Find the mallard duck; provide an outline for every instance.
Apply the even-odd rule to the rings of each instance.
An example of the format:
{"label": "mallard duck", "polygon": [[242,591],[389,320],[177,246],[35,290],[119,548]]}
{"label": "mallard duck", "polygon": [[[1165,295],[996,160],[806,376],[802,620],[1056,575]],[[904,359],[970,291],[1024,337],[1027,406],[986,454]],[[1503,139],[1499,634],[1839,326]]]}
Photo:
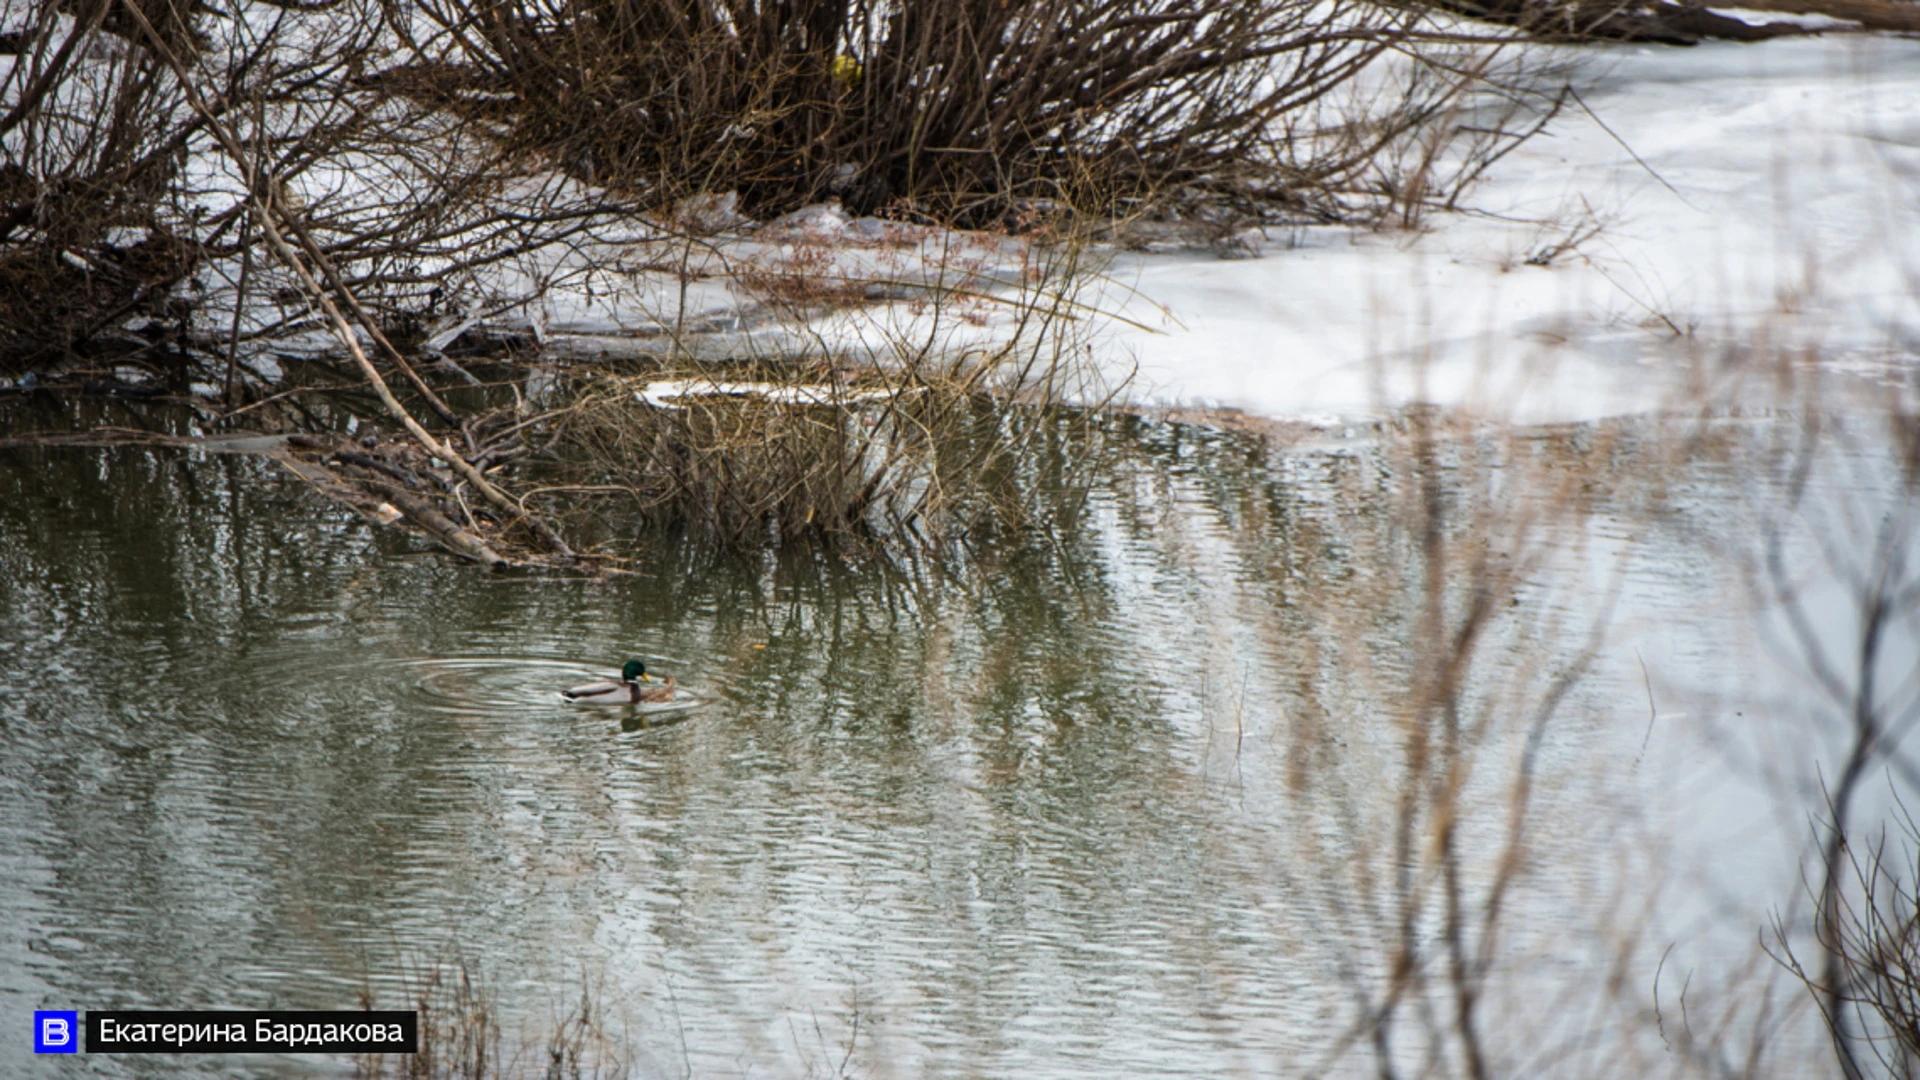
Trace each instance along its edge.
{"label": "mallard duck", "polygon": [[561,696],[571,702],[602,704],[662,703],[673,700],[677,686],[675,677],[667,674],[661,686],[643,688],[641,682],[651,683],[652,679],[646,675],[643,661],[629,660],[623,667],[620,681],[604,680],[583,684],[561,691]]}

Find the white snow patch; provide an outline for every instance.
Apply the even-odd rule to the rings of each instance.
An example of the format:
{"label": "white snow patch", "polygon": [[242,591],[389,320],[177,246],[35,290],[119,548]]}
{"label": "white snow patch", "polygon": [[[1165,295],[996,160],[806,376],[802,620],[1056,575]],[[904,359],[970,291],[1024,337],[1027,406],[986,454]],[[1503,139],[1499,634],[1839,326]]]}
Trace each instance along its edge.
{"label": "white snow patch", "polygon": [[1109,301],[1158,332],[1116,325],[1100,353],[1116,374],[1139,364],[1132,392],[1139,403],[1233,407],[1263,415],[1366,414],[1418,399],[1541,422],[1659,409],[1687,393],[1702,364],[1742,344],[1815,347],[1827,363],[1885,381],[1899,380],[1920,343],[1920,41],[1863,36],[1664,48],[1590,49],[1580,99],[1542,136],[1503,160],[1471,199],[1482,213],[1436,216],[1420,234],[1301,229],[1292,248],[1238,263],[1193,256],[1125,256],[1113,268]]}
{"label": "white snow patch", "polygon": [[[1685,401],[1728,354],[1752,347],[1800,349],[1830,371],[1870,386],[1902,382],[1920,345],[1920,40],[1849,35],[1692,48],[1592,47],[1540,54],[1578,63],[1579,93],[1546,133],[1501,160],[1469,198],[1474,212],[1434,215],[1418,233],[1301,225],[1240,235],[1224,248],[1114,254],[1105,274],[1065,304],[1077,328],[1091,328],[1095,370],[1081,394],[1097,400],[1124,382],[1130,404],[1234,408],[1272,418],[1314,417],[1331,427],[1420,400],[1536,423],[1655,410]],[[529,333],[553,353],[581,358],[664,353],[722,358],[804,352],[882,360],[992,349],[1050,289],[1047,250],[1017,238],[946,232],[868,218],[852,219],[834,202],[757,225],[723,192],[681,207],[718,234],[677,238],[648,220],[606,224],[457,281],[467,306],[433,311],[428,341],[440,349],[471,328]],[[367,213],[383,187],[417,182],[417,164],[351,162],[303,177],[299,197]],[[254,298],[241,325],[283,355],[333,346],[302,302],[263,303],[279,274],[256,265]],[[498,198],[546,206],[592,198],[591,189],[560,178],[527,178]],[[197,158],[190,168],[197,197],[213,212],[242,189],[219,159]],[[211,268],[204,324],[226,330],[238,267]]]}

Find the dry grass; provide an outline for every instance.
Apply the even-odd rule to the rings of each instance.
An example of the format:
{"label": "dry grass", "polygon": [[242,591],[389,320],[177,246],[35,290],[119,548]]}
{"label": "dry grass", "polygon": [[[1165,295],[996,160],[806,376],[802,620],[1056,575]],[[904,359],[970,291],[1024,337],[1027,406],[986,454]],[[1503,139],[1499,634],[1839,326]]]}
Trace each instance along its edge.
{"label": "dry grass", "polygon": [[[551,1026],[530,1041],[504,1033],[496,996],[472,963],[462,959],[451,963],[427,963],[407,977],[406,1005],[418,1013],[418,1051],[410,1055],[367,1055],[355,1058],[355,1080],[558,1080],[618,1080],[631,1074],[631,1052],[623,1040],[608,1028],[604,998],[589,981],[560,993]],[[368,1009],[383,1007],[368,990],[360,1005]]]}

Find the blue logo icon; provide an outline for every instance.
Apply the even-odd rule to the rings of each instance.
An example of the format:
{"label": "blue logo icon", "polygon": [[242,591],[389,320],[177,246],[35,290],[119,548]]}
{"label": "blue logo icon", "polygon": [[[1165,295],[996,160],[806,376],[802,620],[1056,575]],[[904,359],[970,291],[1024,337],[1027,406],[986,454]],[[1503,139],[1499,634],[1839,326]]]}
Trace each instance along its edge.
{"label": "blue logo icon", "polygon": [[36,1011],[34,1015],[34,1028],[35,1050],[38,1054],[77,1053],[79,1038],[78,1011]]}

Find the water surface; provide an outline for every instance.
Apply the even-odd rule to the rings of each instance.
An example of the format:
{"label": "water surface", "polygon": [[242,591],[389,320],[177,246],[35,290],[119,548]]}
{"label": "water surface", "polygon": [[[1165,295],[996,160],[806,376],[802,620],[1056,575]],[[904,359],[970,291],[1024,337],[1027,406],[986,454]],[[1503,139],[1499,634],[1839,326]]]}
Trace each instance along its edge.
{"label": "water surface", "polygon": [[[313,499],[258,458],[135,448],[0,451],[0,992],[12,1017],[32,1008],[350,1008],[366,993],[391,1006],[434,964],[467,964],[501,1008],[508,1046],[537,1047],[585,986],[641,1076],[1074,1076],[1371,1074],[1365,1041],[1339,1053],[1364,1001],[1376,1000],[1399,921],[1394,880],[1413,686],[1422,665],[1428,550],[1412,511],[1430,473],[1447,522],[1446,604],[1458,615],[1476,571],[1504,582],[1468,673],[1459,839],[1473,896],[1493,887],[1521,754],[1536,762],[1525,862],[1490,948],[1489,1042],[1507,1067],[1597,1073],[1658,1052],[1647,981],[1670,944],[1700,975],[1696,995],[1739,984],[1759,924],[1790,905],[1804,830],[1804,774],[1828,743],[1790,734],[1800,687],[1744,604],[1739,568],[1778,493],[1766,468],[1786,421],[1637,422],[1528,431],[1516,440],[1459,430],[1423,466],[1393,429],[1332,430],[1294,444],[1125,418],[1102,434],[1103,462],[1065,496],[1061,531],[982,534],[945,565],[903,566],[806,550],[735,559],[675,536],[646,540],[640,575],[606,578],[488,575]],[[636,656],[679,677],[695,704],[651,717],[563,704],[554,692]],[[210,1060],[90,1059],[106,1075],[239,1068]],[[245,1067],[288,1076],[344,1071],[346,1062],[294,1057]],[[1851,457],[1861,499],[1882,498],[1872,439]],[[1409,1004],[1399,1052],[1419,1054],[1424,1021]],[[1772,743],[1759,766],[1729,746],[1727,732]],[[1569,671],[1576,676],[1545,723],[1539,705]]]}

